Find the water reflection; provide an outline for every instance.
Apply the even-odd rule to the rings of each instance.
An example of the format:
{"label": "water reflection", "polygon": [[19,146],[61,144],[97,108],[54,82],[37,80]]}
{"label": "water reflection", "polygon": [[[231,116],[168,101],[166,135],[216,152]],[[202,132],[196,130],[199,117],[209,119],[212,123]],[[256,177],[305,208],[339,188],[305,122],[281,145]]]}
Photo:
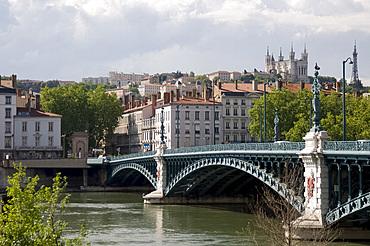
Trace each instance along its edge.
{"label": "water reflection", "polygon": [[[219,209],[211,207],[170,205],[144,205],[140,194],[128,193],[73,193],[70,200],[70,206],[64,217],[69,222],[67,233],[74,236],[78,230],[81,223],[86,222],[86,228],[90,233],[87,239],[94,245],[152,245],[156,246],[169,245],[193,246],[202,245],[211,245],[215,246],[220,245],[253,245],[252,240],[246,235],[238,235],[249,221],[254,231],[254,217],[250,214]],[[260,245],[269,245],[266,237],[262,232],[257,230],[256,238]],[[233,205],[235,211],[241,211],[242,208],[238,208]]]}

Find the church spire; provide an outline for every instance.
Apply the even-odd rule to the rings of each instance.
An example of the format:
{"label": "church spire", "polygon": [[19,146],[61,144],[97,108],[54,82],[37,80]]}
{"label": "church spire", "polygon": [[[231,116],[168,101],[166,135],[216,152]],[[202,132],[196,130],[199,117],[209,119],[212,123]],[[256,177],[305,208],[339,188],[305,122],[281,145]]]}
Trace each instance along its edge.
{"label": "church spire", "polygon": [[267,46],[267,57],[269,54],[269,46]]}

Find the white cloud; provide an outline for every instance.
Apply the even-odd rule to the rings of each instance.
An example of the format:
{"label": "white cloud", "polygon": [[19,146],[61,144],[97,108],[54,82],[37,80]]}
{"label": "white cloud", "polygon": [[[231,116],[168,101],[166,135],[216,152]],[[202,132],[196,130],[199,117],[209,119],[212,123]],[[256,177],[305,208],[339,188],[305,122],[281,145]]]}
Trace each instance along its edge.
{"label": "white cloud", "polygon": [[320,62],[323,69],[327,67],[332,76],[340,76],[340,66],[333,63],[351,54],[354,39],[358,39],[359,59],[359,71],[370,78],[365,66],[370,63],[370,51],[367,47],[370,34],[370,1],[366,0],[194,0],[173,1],[164,0],[10,0],[6,2],[0,2],[0,48],[0,73],[5,74],[16,73],[27,77],[43,79],[60,78],[79,80],[83,77],[93,75],[105,76],[109,69],[134,72],[160,72],[178,70],[205,73],[220,69],[263,69],[266,46],[270,46],[276,50],[282,45],[286,51],[290,49],[290,42],[294,42],[294,47],[303,47],[303,42],[308,44],[309,59]]}

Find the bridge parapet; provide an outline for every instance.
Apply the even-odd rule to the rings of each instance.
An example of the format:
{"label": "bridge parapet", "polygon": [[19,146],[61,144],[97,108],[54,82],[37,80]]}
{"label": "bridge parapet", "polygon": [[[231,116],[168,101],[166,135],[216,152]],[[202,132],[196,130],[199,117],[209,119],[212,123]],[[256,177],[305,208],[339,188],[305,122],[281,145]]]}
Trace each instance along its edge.
{"label": "bridge parapet", "polygon": [[230,144],[226,144],[210,145],[190,147],[174,149],[169,149],[164,151],[164,154],[173,154],[188,153],[201,152],[224,151],[232,150],[235,151],[246,151],[250,150],[257,151],[277,151],[275,150],[282,151],[300,151],[305,148],[305,142],[276,142],[274,143],[248,143]]}
{"label": "bridge parapet", "polygon": [[360,140],[356,141],[329,141],[325,142],[325,151],[370,151],[370,140]]}

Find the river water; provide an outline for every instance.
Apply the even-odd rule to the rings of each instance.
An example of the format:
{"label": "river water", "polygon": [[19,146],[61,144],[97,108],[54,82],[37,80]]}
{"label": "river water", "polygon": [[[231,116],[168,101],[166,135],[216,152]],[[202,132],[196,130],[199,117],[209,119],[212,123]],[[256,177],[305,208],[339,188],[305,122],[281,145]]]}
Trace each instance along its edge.
{"label": "river water", "polygon": [[[243,212],[242,207],[232,207],[233,211],[211,207],[178,205],[144,205],[140,194],[115,192],[87,192],[85,193],[72,193],[69,207],[64,216],[68,223],[67,235],[72,236],[79,230],[80,225],[84,222],[89,233],[87,240],[93,245],[148,245],[152,246],[169,245],[185,246],[208,245],[216,246],[253,245],[251,238],[242,231],[249,223],[254,231],[254,216]],[[267,238],[262,232],[257,230],[255,238],[260,245],[268,245]]]}

